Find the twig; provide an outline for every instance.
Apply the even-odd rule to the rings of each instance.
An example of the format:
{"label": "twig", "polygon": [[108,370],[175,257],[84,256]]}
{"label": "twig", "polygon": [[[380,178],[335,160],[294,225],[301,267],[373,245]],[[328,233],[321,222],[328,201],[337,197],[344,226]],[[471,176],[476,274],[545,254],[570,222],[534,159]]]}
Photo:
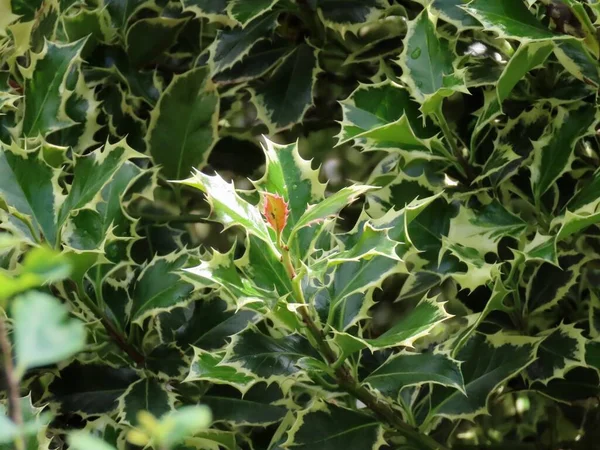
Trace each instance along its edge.
{"label": "twig", "polygon": [[[432,438],[419,432],[419,430],[405,422],[400,414],[396,411],[386,402],[379,398],[367,388],[359,383],[353,376],[351,367],[345,362],[335,368],[335,379],[339,386],[349,394],[363,403],[382,421],[386,423],[412,442],[417,443],[420,448],[434,450],[447,450],[445,446],[439,443]],[[310,316],[309,307],[304,298],[300,284],[297,279],[292,264],[285,264],[288,275],[292,280],[294,300],[304,305],[298,310],[313,342],[317,345],[319,351],[330,366],[334,367],[337,360],[336,354],[325,338],[323,332]]]}
{"label": "twig", "polygon": [[12,351],[4,316],[0,314],[0,347],[3,354],[4,370],[7,386],[9,414],[12,420],[19,430],[19,434],[15,441],[16,450],[24,450],[24,442],[22,436],[20,435],[23,422],[19,393],[19,381],[16,375],[12,358]]}

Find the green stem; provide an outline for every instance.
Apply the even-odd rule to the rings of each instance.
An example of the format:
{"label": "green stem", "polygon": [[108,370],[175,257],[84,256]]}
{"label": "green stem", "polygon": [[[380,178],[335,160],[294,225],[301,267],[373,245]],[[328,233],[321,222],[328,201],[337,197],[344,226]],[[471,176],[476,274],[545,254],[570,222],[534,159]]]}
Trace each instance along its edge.
{"label": "green stem", "polygon": [[12,420],[19,430],[19,434],[15,438],[15,446],[16,450],[25,450],[25,444],[21,433],[23,424],[23,420],[19,396],[19,380],[15,372],[13,363],[11,346],[5,321],[4,315],[0,313],[0,348],[3,354],[4,370],[7,387],[8,404],[9,414]]}
{"label": "green stem", "polygon": [[441,110],[441,105],[438,111],[435,112],[435,116],[447,142],[450,146],[455,165],[456,168],[463,177],[470,182],[473,179],[470,167],[467,161],[466,161],[462,152],[458,147],[456,143],[456,139],[453,134]]}
{"label": "green stem", "polygon": [[[444,446],[428,436],[420,433],[418,429],[406,423],[398,412],[393,409],[388,403],[378,398],[367,388],[359,383],[355,378],[350,367],[347,363],[343,363],[334,370],[336,382],[342,389],[363,403],[382,421],[396,430],[409,440],[417,444],[420,448],[432,450],[448,450]],[[293,294],[296,302],[305,305],[298,310],[309,334],[311,342],[315,343],[318,350],[329,365],[334,366],[338,358],[336,353],[326,340],[323,332],[311,317],[309,306],[305,301],[300,284],[290,259],[289,265],[285,263],[288,274],[292,280]],[[284,250],[283,254],[290,253]]]}
{"label": "green stem", "polygon": [[79,292],[78,296],[82,303],[98,318],[109,335],[121,350],[125,352],[138,367],[142,367],[145,363],[145,358],[140,352],[127,342],[126,338],[121,333],[105,315],[101,309],[84,293]]}

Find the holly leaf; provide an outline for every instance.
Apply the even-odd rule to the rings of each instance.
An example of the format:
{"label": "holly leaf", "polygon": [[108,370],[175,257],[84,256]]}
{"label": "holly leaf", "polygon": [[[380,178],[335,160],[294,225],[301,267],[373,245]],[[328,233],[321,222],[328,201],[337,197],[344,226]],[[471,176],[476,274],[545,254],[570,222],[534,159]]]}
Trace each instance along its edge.
{"label": "holly leaf", "polygon": [[45,42],[43,49],[39,54],[33,53],[31,66],[27,69],[24,89],[26,93],[25,98],[25,108],[22,127],[23,134],[28,137],[45,136],[52,132],[69,127],[76,123],[67,117],[64,111],[66,96],[62,94],[66,88],[66,79],[71,67],[78,63],[85,40],[80,40],[69,44]]}
{"label": "holly leaf", "polygon": [[258,208],[242,199],[235,191],[235,187],[224,180],[219,175],[209,176],[197,171],[191,177],[180,182],[196,188],[206,193],[212,208],[211,218],[221,223],[227,228],[235,225],[243,227],[247,233],[255,236],[276,250],[270,237],[267,225],[259,212]]}
{"label": "holly leaf", "polygon": [[210,152],[217,141],[217,123],[219,115],[219,98],[214,84],[210,81],[208,70],[204,68],[197,68],[180,75],[176,75],[169,86],[162,94],[156,106],[152,112],[146,140],[147,145],[154,161],[161,166],[161,170],[163,174],[173,180],[178,180],[184,177],[194,169],[200,169],[207,163]]}
{"label": "holly leaf", "polygon": [[132,295],[132,302],[130,316],[132,322],[141,324],[144,319],[152,315],[179,307],[190,301],[194,287],[191,283],[184,281],[180,275],[174,272],[180,269],[187,259],[185,255],[172,254],[165,257],[158,257],[152,260],[142,271],[138,277]]}
{"label": "holly leaf", "polygon": [[435,354],[431,353],[421,354],[403,352],[390,358],[367,377],[363,381],[384,394],[395,399],[402,388],[427,383],[432,383],[454,388],[464,392],[464,384],[460,368],[460,363],[442,354]]}
{"label": "holly leaf", "polygon": [[595,109],[586,104],[577,109],[569,110],[560,107],[556,108],[556,117],[541,138],[534,143],[534,157],[532,165],[530,166],[532,187],[535,197],[539,199],[556,181],[563,173],[569,169],[574,157],[573,153],[577,142],[584,136],[594,132],[593,126],[596,122]]}
{"label": "holly leaf", "polygon": [[522,0],[510,0],[499,2],[492,0],[473,0],[468,5],[463,7],[466,11],[482,23],[485,29],[491,31],[497,32],[500,38],[510,38],[525,41],[535,41],[565,39],[571,37],[553,33],[547,27],[537,20],[535,16],[530,12]]}
{"label": "holly leaf", "polygon": [[585,350],[586,340],[582,334],[582,331],[576,328],[571,324],[561,324],[560,326],[547,331],[542,334],[543,339],[538,346],[536,361],[527,367],[527,375],[533,381],[538,381],[545,384],[556,378],[564,378],[564,375],[571,369],[577,366],[585,366]]}
{"label": "holly leaf", "polygon": [[144,378],[132,384],[131,384],[119,400],[120,422],[131,425],[137,424],[137,416],[140,411],[145,411],[150,413],[156,417],[160,417],[174,409],[175,397],[174,393],[169,393],[165,384],[153,378]]}
{"label": "holly leaf", "polygon": [[287,440],[282,444],[282,448],[287,449],[307,450],[317,448],[327,449],[350,448],[358,448],[366,450],[378,450],[384,443],[379,421],[368,415],[341,407],[318,402],[313,404],[311,408],[303,411],[298,414],[295,422],[289,431]]}
{"label": "holly leaf", "polygon": [[318,63],[318,51],[307,44],[302,44],[286,56],[264,84],[256,88],[253,92],[253,100],[259,112],[259,117],[263,120],[270,130],[281,130],[303,120],[305,114],[313,103],[313,92],[319,70]]}
{"label": "holly leaf", "polygon": [[536,345],[539,340],[535,338],[507,335],[500,333],[487,336],[479,333],[475,333],[457,355],[456,359],[462,362],[461,369],[464,379],[466,394],[458,390],[436,385],[433,390],[431,399],[432,405],[430,416],[441,416],[454,419],[462,418],[471,420],[476,416],[487,413],[488,400],[493,391],[503,382],[514,376],[534,361]]}

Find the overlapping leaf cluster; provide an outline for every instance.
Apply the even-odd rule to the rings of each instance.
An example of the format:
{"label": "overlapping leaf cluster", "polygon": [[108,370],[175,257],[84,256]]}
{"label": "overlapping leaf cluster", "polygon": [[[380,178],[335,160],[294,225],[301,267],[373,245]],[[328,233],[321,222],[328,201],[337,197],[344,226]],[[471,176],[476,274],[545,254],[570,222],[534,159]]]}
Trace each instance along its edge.
{"label": "overlapping leaf cluster", "polygon": [[598,114],[600,6],[586,0],[255,0],[0,0],[0,341],[3,359],[0,449],[187,449],[482,448],[531,442],[533,448],[592,448],[596,445],[600,375],[600,291],[598,287],[599,161]]}

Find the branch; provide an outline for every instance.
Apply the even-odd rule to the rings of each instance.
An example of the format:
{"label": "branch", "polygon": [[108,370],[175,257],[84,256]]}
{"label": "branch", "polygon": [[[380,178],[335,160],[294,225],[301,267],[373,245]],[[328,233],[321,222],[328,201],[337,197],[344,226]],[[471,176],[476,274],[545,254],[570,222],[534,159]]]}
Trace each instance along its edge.
{"label": "branch", "polygon": [[[428,436],[420,433],[418,429],[406,423],[398,412],[393,409],[388,403],[380,399],[370,390],[358,382],[354,377],[348,363],[345,362],[335,369],[335,379],[339,386],[349,394],[363,403],[382,421],[395,429],[406,438],[420,446],[418,448],[434,450],[448,450],[444,446]],[[325,339],[323,332],[310,316],[309,306],[305,301],[300,284],[295,280],[296,275],[291,264],[285,264],[288,274],[292,280],[293,294],[297,303],[301,303],[304,307],[298,309],[312,341],[317,345],[319,351],[330,366],[334,366],[337,359],[336,353]],[[283,259],[289,258],[289,249],[283,248]]]}
{"label": "branch", "polygon": [[[18,428],[20,433],[23,424],[23,420],[19,395],[19,381],[15,372],[12,357],[12,351],[4,316],[0,313],[0,348],[3,354],[4,370],[7,385],[8,403],[9,414],[13,422]],[[15,442],[17,450],[24,450],[24,443],[22,438],[19,434]]]}

